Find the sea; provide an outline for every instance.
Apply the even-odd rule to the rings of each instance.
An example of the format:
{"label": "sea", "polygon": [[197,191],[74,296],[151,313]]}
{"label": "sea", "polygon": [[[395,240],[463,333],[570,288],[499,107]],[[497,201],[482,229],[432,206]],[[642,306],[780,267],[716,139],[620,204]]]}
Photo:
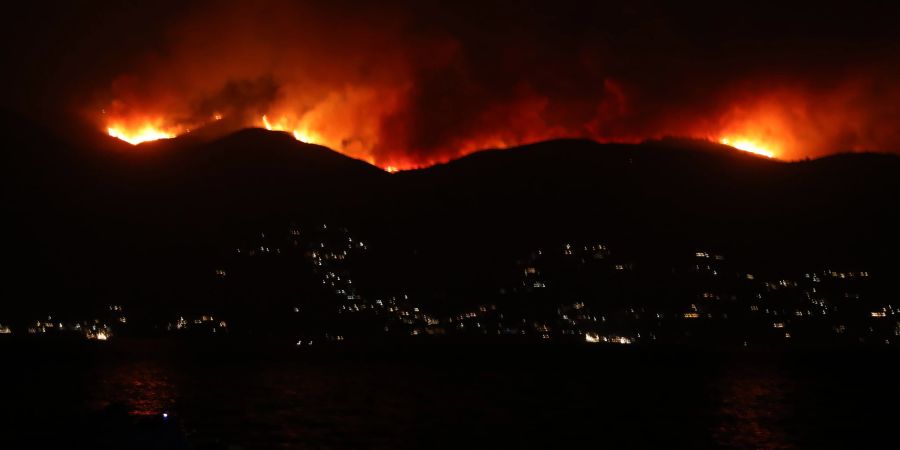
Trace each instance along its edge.
{"label": "sea", "polygon": [[22,339],[0,343],[0,449],[69,448],[116,449],[457,449],[900,449],[900,351],[887,347],[737,349],[519,343],[340,345],[302,348],[266,341],[235,343],[165,339],[115,339],[105,342]]}

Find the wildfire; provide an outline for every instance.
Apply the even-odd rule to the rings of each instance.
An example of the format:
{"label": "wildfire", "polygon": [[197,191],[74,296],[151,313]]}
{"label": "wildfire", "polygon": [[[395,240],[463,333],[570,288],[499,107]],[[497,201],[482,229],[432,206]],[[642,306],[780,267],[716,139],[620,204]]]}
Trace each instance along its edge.
{"label": "wildfire", "polygon": [[273,124],[269,119],[267,115],[263,115],[261,121],[264,128],[271,131],[290,131],[294,138],[302,143],[315,144],[320,143],[321,141],[316,134],[307,128],[296,128],[289,126],[287,117],[283,117],[277,122]]}
{"label": "wildfire", "polygon": [[740,139],[723,138],[719,140],[721,144],[727,145],[739,150],[771,158],[775,158],[775,152],[763,144],[747,139],[738,138]]}
{"label": "wildfire", "polygon": [[178,134],[174,132],[166,131],[150,123],[147,123],[134,128],[129,128],[122,125],[113,125],[108,127],[107,131],[110,136],[121,140],[133,145],[139,144],[143,142],[174,138]]}
{"label": "wildfire", "polygon": [[273,127],[269,121],[267,115],[263,115],[262,118],[262,123],[265,129],[268,130],[272,131]]}
{"label": "wildfire", "polygon": [[[331,133],[334,129],[329,122],[318,127],[316,121],[304,116],[296,117],[286,114],[274,119],[265,113],[255,122],[251,121],[247,126],[261,126],[267,130],[286,132],[300,142],[327,146],[348,156],[357,158],[378,166],[389,173],[424,167],[445,161],[449,158],[435,158],[424,161],[417,161],[398,158],[396,154],[386,160],[377,160],[370,149],[346,139],[340,141]],[[150,141],[173,138],[181,134],[190,132],[193,128],[222,120],[222,114],[216,112],[206,121],[192,125],[182,124],[173,124],[162,119],[148,119],[140,118],[136,120],[117,119],[108,123],[107,131],[109,135],[134,145]],[[754,123],[742,124],[738,127],[731,126],[719,133],[707,135],[707,138],[739,150],[770,158],[774,158],[782,153],[784,142],[780,139],[781,134],[772,134],[773,124],[765,123],[762,132]],[[456,154],[463,155],[485,148],[503,148],[520,144],[520,139],[490,139],[482,137],[465,142]],[[540,140],[539,136],[532,139],[522,139],[526,142]],[[733,128],[740,128],[735,134],[729,131]]]}

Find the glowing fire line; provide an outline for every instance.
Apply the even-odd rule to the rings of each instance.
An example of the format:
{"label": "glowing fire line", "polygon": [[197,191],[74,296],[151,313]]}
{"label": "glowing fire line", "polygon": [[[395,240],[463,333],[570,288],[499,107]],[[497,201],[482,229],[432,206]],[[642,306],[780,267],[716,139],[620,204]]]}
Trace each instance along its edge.
{"label": "glowing fire line", "polygon": [[[106,130],[109,136],[119,139],[133,145],[137,145],[144,142],[173,138],[184,132],[190,132],[190,130],[179,127],[162,128],[160,120],[148,121],[136,127],[125,126],[121,122],[110,124]],[[266,130],[275,131],[281,131],[289,133],[298,141],[305,143],[327,145],[319,135],[301,124],[290,125],[288,118],[283,116],[276,122],[271,121],[267,115],[262,115],[260,123]],[[718,140],[721,144],[729,146],[738,150],[774,159],[777,153],[769,146],[752,139],[729,137],[723,137]],[[409,166],[394,163],[382,166],[386,172],[390,173],[422,166]],[[212,121],[222,120],[222,114],[216,113],[212,117]],[[375,164],[373,158],[367,158],[368,163]]]}
{"label": "glowing fire line", "polygon": [[118,126],[111,126],[106,129],[110,136],[121,140],[133,145],[137,145],[143,142],[153,141],[163,139],[168,139],[176,137],[176,133],[165,132],[154,126],[148,124],[135,130],[127,130]]}
{"label": "glowing fire line", "polygon": [[301,142],[311,144],[316,144],[320,142],[313,132],[307,129],[293,128],[286,125],[287,121],[287,117],[283,117],[279,122],[274,124],[269,120],[267,115],[263,115],[261,120],[264,128],[271,131],[281,131],[290,132],[295,139]]}
{"label": "glowing fire line", "polygon": [[738,139],[734,140],[727,138],[719,139],[721,144],[727,145],[739,150],[771,158],[775,158],[775,152],[755,142],[744,139]]}

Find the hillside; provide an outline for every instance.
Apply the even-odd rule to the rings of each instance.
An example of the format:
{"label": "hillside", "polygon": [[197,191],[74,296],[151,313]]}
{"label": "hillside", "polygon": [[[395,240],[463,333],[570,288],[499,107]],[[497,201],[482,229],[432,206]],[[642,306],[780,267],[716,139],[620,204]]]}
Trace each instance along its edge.
{"label": "hillside", "polygon": [[6,272],[5,295],[34,297],[34,305],[74,305],[125,298],[150,305],[178,304],[211,295],[193,280],[211,270],[214,261],[243,239],[268,230],[285,230],[289,224],[329,223],[344,226],[375,243],[380,260],[368,273],[372,283],[399,283],[421,291],[451,289],[455,286],[490,285],[497,268],[531,249],[571,241],[605,242],[646,261],[711,248],[777,271],[803,266],[876,267],[894,271],[900,244],[895,230],[900,228],[900,157],[880,154],[849,154],[793,163],[765,159],[707,142],[667,140],[631,145],[574,140],[549,141],[507,150],[482,151],[446,164],[392,175],[319,146],[303,144],[282,133],[248,129],[210,142],[184,138],[125,147],[100,135],[89,145],[76,145],[22,121],[9,128],[3,197],[10,213],[4,245],[15,266]]}

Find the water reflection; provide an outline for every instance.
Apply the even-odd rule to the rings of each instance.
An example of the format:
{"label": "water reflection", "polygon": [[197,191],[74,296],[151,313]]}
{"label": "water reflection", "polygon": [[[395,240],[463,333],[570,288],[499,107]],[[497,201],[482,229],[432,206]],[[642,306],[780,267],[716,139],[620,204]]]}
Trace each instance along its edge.
{"label": "water reflection", "polygon": [[176,391],[172,378],[171,371],[167,366],[157,361],[150,360],[122,362],[106,366],[97,373],[98,381],[97,385],[98,391],[95,396],[95,407],[101,409],[111,405],[123,405],[129,409],[130,414],[139,415],[155,415],[172,409],[175,403]]}
{"label": "water reflection", "polygon": [[713,436],[717,444],[725,448],[786,450],[797,448],[790,441],[788,428],[790,419],[793,415],[793,406],[789,396],[793,389],[791,380],[785,376],[775,367],[741,367],[731,367],[716,384],[715,388],[718,398],[718,410],[716,416],[720,419],[718,425],[713,431]]}

